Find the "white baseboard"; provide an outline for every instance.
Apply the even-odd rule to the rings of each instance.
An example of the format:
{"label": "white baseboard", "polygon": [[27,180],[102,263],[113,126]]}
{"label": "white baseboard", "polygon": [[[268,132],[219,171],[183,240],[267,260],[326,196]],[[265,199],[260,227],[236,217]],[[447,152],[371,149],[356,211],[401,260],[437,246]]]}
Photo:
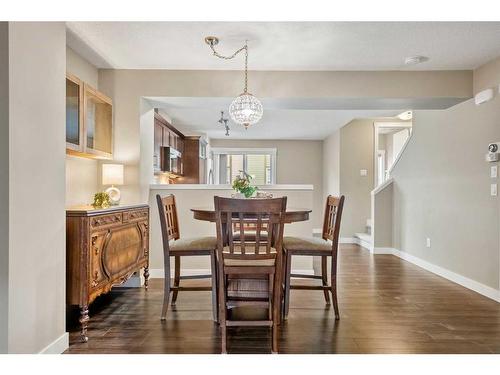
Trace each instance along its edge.
{"label": "white baseboard", "polygon": [[[204,275],[212,273],[210,269],[181,269],[181,275],[184,276]],[[149,269],[150,278],[159,278],[164,279],[164,269]],[[292,273],[314,275],[314,269],[292,269]],[[174,269],[171,270],[171,275],[174,275]]]}
{"label": "white baseboard", "polygon": [[379,255],[387,254],[394,255],[394,253],[395,249],[387,247],[373,247],[371,251],[372,254]]}
{"label": "white baseboard", "polygon": [[356,244],[368,250],[373,253],[374,247],[373,249],[373,244],[356,237],[342,237],[338,240],[340,244]]}
{"label": "white baseboard", "polygon": [[354,237],[340,237],[339,239],[339,243],[342,244],[359,244],[359,239]]}
{"label": "white baseboard", "polygon": [[384,248],[374,248],[373,254],[391,254],[411,263],[419,267],[471,290],[491,299],[497,302],[500,302],[500,290],[498,290],[458,274],[442,267],[436,265],[400,250],[392,248]]}
{"label": "white baseboard", "polygon": [[68,332],[65,332],[65,333],[55,340],[50,344],[40,351],[39,354],[60,354],[64,352],[69,346],[69,336]]}

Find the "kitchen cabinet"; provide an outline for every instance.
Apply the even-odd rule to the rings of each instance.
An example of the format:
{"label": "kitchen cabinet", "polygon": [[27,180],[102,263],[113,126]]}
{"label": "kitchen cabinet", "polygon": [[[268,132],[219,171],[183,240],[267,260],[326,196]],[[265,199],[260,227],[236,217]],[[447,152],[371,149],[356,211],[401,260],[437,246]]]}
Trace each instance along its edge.
{"label": "kitchen cabinet", "polygon": [[207,167],[206,152],[206,142],[199,136],[184,137],[184,151],[183,155],[184,173],[182,183],[191,184],[206,184],[206,171]]}
{"label": "kitchen cabinet", "polygon": [[113,141],[112,100],[89,85],[74,76],[67,74],[66,79],[66,149],[68,154],[99,159],[112,159],[113,149]]}
{"label": "kitchen cabinet", "polygon": [[154,172],[157,173],[161,171],[160,166],[160,150],[163,145],[163,127],[160,122],[155,121],[154,124],[154,145],[153,162]]}
{"label": "kitchen cabinet", "polygon": [[77,152],[83,152],[83,82],[76,77],[68,74],[66,77],[66,149]]}
{"label": "kitchen cabinet", "polygon": [[111,99],[84,83],[84,126],[86,138],[85,147],[85,152],[101,158],[112,159],[112,104]]}
{"label": "kitchen cabinet", "polygon": [[[169,147],[179,152],[180,156],[175,159],[175,168],[172,169],[178,171],[176,175],[182,175],[183,165],[183,160],[182,156],[183,148],[183,141],[184,135],[181,133],[170,124],[160,115],[155,110],[154,121],[154,135],[153,158],[153,169],[155,174],[164,173],[167,169],[165,165],[162,166],[162,163],[165,164],[165,160],[162,161],[162,147]],[[169,168],[173,168],[171,164]]]}

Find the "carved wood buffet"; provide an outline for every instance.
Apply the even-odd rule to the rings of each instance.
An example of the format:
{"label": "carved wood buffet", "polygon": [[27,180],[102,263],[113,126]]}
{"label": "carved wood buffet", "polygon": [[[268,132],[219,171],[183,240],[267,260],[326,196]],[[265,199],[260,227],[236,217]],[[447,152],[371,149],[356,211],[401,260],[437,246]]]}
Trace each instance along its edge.
{"label": "carved wood buffet", "polygon": [[78,306],[80,310],[81,340],[88,341],[87,328],[89,320],[88,307],[99,295],[109,292],[113,286],[122,284],[143,267],[144,269],[145,286],[147,290],[149,273],[149,206],[145,204],[126,206],[116,206],[105,209],[95,209],[89,206],[71,208],[66,211],[66,259],[67,305],[72,306]]}

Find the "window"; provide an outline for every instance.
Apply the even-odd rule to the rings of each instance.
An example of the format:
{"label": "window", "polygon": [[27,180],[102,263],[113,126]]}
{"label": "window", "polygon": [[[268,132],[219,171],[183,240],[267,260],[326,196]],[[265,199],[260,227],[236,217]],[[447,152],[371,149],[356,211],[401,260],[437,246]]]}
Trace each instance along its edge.
{"label": "window", "polygon": [[253,183],[256,185],[267,185],[275,183],[276,169],[275,165],[276,161],[276,149],[261,149],[213,148],[214,172],[216,183],[223,184],[231,184],[237,174],[238,175],[241,169],[253,177]]}

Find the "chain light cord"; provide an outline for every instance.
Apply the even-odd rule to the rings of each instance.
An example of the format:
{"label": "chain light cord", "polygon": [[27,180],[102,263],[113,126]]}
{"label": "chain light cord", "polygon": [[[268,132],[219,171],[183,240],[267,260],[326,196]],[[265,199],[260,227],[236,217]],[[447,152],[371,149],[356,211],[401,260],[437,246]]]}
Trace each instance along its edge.
{"label": "chain light cord", "polygon": [[213,55],[219,58],[223,59],[228,60],[232,59],[241,52],[245,50],[245,78],[244,91],[245,95],[247,93],[248,83],[248,49],[247,42],[249,41],[245,40],[245,45],[229,56],[226,56],[222,55],[217,52],[212,44],[208,44],[213,52]]}

